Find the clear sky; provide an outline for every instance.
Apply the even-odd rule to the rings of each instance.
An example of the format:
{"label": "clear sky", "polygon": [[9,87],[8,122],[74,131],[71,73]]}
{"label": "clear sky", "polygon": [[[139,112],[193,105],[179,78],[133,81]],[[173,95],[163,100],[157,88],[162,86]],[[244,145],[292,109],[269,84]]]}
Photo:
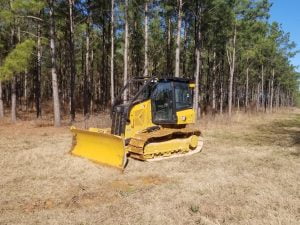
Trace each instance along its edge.
{"label": "clear sky", "polygon": [[[290,33],[290,37],[292,41],[293,41],[297,44],[297,48],[295,49],[299,50],[300,48],[300,0],[272,0],[271,1],[273,4],[270,15],[271,13],[270,21],[276,21],[281,24],[284,31]],[[293,65],[298,66],[297,72],[298,70],[300,73],[300,54],[298,54],[291,60]]]}

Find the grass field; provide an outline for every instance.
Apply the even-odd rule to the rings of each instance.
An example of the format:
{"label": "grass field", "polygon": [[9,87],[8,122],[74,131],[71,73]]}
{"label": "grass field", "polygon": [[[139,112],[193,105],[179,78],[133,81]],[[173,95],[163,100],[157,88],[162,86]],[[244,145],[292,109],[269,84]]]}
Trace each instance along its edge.
{"label": "grass field", "polygon": [[[71,145],[71,136],[67,127],[57,128],[47,127],[46,124],[27,121],[14,125],[4,122],[0,123],[0,224],[74,224],[78,225],[97,224],[198,224],[206,225],[219,224],[253,224],[257,225],[274,224],[300,224],[300,109],[293,109],[272,114],[253,115],[237,114],[231,119],[219,117],[202,120],[200,126],[203,132],[205,144],[202,152],[191,156],[147,163],[130,159],[127,168],[123,174],[115,170],[100,166],[85,159],[72,156],[68,153]],[[104,118],[95,123],[104,126]]]}

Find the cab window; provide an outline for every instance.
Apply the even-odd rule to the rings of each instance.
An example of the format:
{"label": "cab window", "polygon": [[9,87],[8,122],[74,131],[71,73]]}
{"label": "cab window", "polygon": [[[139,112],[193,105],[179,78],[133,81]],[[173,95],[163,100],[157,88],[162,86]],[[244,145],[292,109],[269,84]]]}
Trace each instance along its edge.
{"label": "cab window", "polygon": [[193,100],[192,92],[187,83],[182,83],[176,82],[174,83],[175,93],[176,111],[186,109],[192,108]]}
{"label": "cab window", "polygon": [[172,122],[176,120],[173,106],[173,94],[172,85],[169,81],[165,83],[159,83],[156,87],[153,93],[152,97],[153,117],[153,122],[156,123],[167,123]]}

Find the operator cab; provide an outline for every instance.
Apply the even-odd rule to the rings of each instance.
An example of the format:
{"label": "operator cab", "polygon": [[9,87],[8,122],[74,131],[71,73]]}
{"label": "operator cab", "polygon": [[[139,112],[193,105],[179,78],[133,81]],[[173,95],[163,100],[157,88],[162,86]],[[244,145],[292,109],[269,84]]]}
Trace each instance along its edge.
{"label": "operator cab", "polygon": [[158,124],[176,124],[178,119],[176,113],[178,111],[187,109],[191,109],[193,104],[193,95],[192,91],[189,87],[188,81],[182,80],[167,79],[165,80],[160,80],[155,87],[153,91],[151,96],[152,104],[152,113],[153,123]]}
{"label": "operator cab", "polygon": [[[172,125],[178,123],[178,119],[177,112],[193,108],[193,92],[190,86],[189,80],[181,78],[172,78],[164,79],[152,78],[150,79],[133,79],[127,83],[121,92],[121,94],[117,97],[112,109],[113,121],[112,130],[114,134],[120,135],[125,128],[126,122],[129,123],[129,115],[132,108],[136,105],[146,101],[151,101],[152,123],[156,125]],[[126,121],[121,121],[123,117]]]}

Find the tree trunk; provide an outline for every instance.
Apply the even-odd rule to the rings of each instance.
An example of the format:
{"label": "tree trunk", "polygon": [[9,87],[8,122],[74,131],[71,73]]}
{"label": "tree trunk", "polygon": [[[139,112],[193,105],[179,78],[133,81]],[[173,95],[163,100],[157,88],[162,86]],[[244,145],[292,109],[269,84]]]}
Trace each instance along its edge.
{"label": "tree trunk", "polygon": [[111,84],[110,88],[111,104],[115,103],[114,102],[114,0],[111,0],[111,59],[110,63],[111,67],[110,79]]}
{"label": "tree trunk", "polygon": [[273,110],[273,103],[274,89],[274,81],[275,71],[273,67],[272,72],[271,86],[270,101],[270,105],[269,103],[270,111],[271,113]]}
{"label": "tree trunk", "polygon": [[166,62],[166,67],[167,65],[166,71],[169,76],[172,70],[171,53],[171,37],[172,39],[171,32],[171,19],[169,15],[168,18],[167,25],[168,23],[167,30],[168,28],[167,35],[168,33],[167,38],[167,45]]}
{"label": "tree trunk", "polygon": [[280,83],[277,88],[276,102],[276,108],[278,109],[280,106]]}
{"label": "tree trunk", "polygon": [[91,51],[90,64],[91,71],[90,69],[90,114],[93,114],[94,108],[94,102],[95,90],[95,86],[97,85],[94,85],[94,72],[93,68],[94,62],[94,51],[92,47]]}
{"label": "tree trunk", "polygon": [[246,72],[246,88],[245,99],[245,103],[246,111],[248,107],[249,93],[249,68],[247,65]]}
{"label": "tree trunk", "polygon": [[[106,75],[105,72],[106,66],[105,61],[106,47],[105,43],[106,31],[105,20],[103,20],[102,23],[102,37],[101,35],[102,41],[102,47],[101,52],[102,50],[101,65],[101,72],[99,81],[100,93],[99,93],[101,105],[100,107],[103,108],[100,110],[105,110],[106,104],[106,88],[107,88],[105,84],[106,83],[105,76]],[[103,18],[104,16],[104,11],[103,13]]]}
{"label": "tree trunk", "polygon": [[237,110],[239,113],[240,109],[240,103],[239,92],[238,90],[237,103]]}
{"label": "tree trunk", "polygon": [[265,104],[264,91],[264,65],[262,65],[261,68],[261,105],[263,108]]}
{"label": "tree trunk", "polygon": [[144,77],[148,77],[148,4],[147,0],[146,0],[145,5],[145,19],[144,23],[145,29],[145,53],[144,58],[145,62],[143,63],[145,63],[144,68]]}
{"label": "tree trunk", "polygon": [[[16,112],[16,77],[15,75],[12,79],[11,84],[11,119],[13,123],[15,123],[17,119]],[[14,47],[15,43],[15,33],[14,26],[11,30],[11,46]],[[12,1],[10,0],[10,8],[12,8]]]}
{"label": "tree trunk", "polygon": [[[200,18],[197,18],[195,25],[195,46],[196,64],[194,76],[195,78],[194,98],[194,105],[193,105],[195,112],[196,116],[196,120],[200,119],[199,118],[199,87],[200,77],[201,51],[200,47],[201,33],[201,28],[200,30],[201,24],[201,17]],[[201,8],[199,8],[199,1],[197,0],[196,5],[196,10],[200,16],[201,16]]]}
{"label": "tree trunk", "polygon": [[71,71],[70,78],[70,108],[71,122],[75,121],[75,82],[76,72],[75,61],[74,42],[74,27],[73,14],[73,10],[74,0],[69,0],[69,49],[70,47],[69,55]]}
{"label": "tree trunk", "polygon": [[[200,51],[199,42],[196,47],[196,63],[195,78],[195,82],[194,99],[194,109],[196,113],[196,119],[200,118],[199,117],[199,98],[199,90],[200,66]],[[200,38],[200,31],[198,31],[198,38]]]}
{"label": "tree trunk", "polygon": [[17,80],[15,75],[12,80],[11,87],[11,119],[12,123],[16,123],[17,119],[16,112],[16,84]]}
{"label": "tree trunk", "polygon": [[41,86],[41,55],[41,27],[40,22],[38,22],[37,27],[37,68],[35,80],[35,97],[36,113],[36,117],[39,118],[40,118],[41,114],[41,90],[40,92]]}
{"label": "tree trunk", "polygon": [[260,83],[258,83],[257,86],[257,91],[256,106],[256,111],[260,110],[259,109],[260,103]]}
{"label": "tree trunk", "polygon": [[224,97],[223,88],[223,82],[221,82],[220,89],[220,114],[224,113],[223,112],[223,95]]}
{"label": "tree trunk", "polygon": [[2,87],[2,83],[0,80],[0,118],[1,120],[4,116],[4,109],[3,100]]}
{"label": "tree trunk", "polygon": [[90,73],[90,28],[91,24],[90,7],[90,0],[88,0],[87,3],[87,15],[88,13],[86,32],[86,40],[85,59],[85,63],[84,82],[84,94],[83,98],[84,108],[84,115],[86,119],[89,117],[89,113],[90,105],[89,107],[90,101],[90,79],[89,81]]}
{"label": "tree trunk", "polygon": [[[129,43],[128,30],[128,0],[125,0],[125,38],[124,55],[124,87],[127,83],[128,75],[128,47]],[[124,101],[126,102],[128,98],[128,93],[127,88],[124,92]]]}
{"label": "tree trunk", "polygon": [[212,87],[212,107],[214,111],[216,108],[216,53],[214,50],[213,55],[213,72]]}
{"label": "tree trunk", "polygon": [[24,91],[23,95],[24,94],[25,106],[25,110],[27,113],[28,109],[28,89],[27,91],[28,85],[28,72],[26,68],[24,76]]}
{"label": "tree trunk", "polygon": [[235,63],[236,45],[236,38],[237,34],[236,23],[234,29],[234,34],[232,46],[232,53],[228,52],[228,50],[227,49],[227,53],[230,69],[230,74],[228,90],[228,113],[230,117],[232,113],[232,105],[233,81],[235,69]]}
{"label": "tree trunk", "polygon": [[180,48],[181,36],[181,32],[182,14],[182,0],[178,0],[178,17],[177,32],[176,49],[175,69],[175,77],[179,77],[180,75]]}
{"label": "tree trunk", "polygon": [[268,87],[266,99],[265,102],[266,100],[266,108],[270,109],[270,103],[271,89],[271,77],[268,81]]}
{"label": "tree trunk", "polygon": [[56,63],[56,56],[55,37],[55,26],[54,13],[53,0],[49,0],[50,12],[49,10],[50,16],[50,38],[51,58],[51,65],[52,85],[53,102],[54,112],[54,126],[59,127],[61,124],[60,112],[60,108],[59,95],[57,78]]}
{"label": "tree trunk", "polygon": [[184,26],[184,35],[183,40],[182,57],[182,67],[181,71],[182,75],[183,76],[187,75],[187,68],[186,64],[187,60],[187,56],[188,44],[187,46],[188,39],[187,41],[188,35],[188,23],[189,22],[185,21]]}

